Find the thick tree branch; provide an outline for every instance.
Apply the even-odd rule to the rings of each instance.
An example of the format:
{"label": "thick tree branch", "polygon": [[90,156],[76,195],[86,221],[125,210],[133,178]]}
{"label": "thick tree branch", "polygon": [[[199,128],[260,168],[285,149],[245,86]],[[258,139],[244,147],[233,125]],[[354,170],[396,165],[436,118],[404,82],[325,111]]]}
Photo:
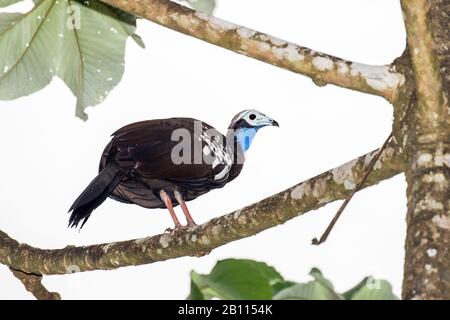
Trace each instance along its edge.
{"label": "thick tree branch", "polygon": [[[430,7],[432,3],[437,7],[437,2],[426,0],[401,0],[404,15],[411,58],[416,81],[416,92],[417,100],[408,125],[407,139],[409,147],[406,175],[408,183],[408,204],[405,272],[402,295],[406,299],[450,299],[450,143],[450,111],[443,87],[443,81],[433,36],[433,31],[438,34],[441,30],[432,30],[430,19]],[[448,10],[448,2],[441,2],[442,10]],[[446,20],[444,33],[448,33],[448,20]]]}
{"label": "thick tree branch", "polygon": [[[341,166],[317,176],[284,191],[235,212],[213,219],[206,223],[197,227],[141,239],[79,247],[69,246],[63,249],[47,250],[32,247],[26,244],[21,244],[0,230],[0,263],[28,273],[49,275],[54,274],[64,274],[82,271],[115,269],[124,266],[148,264],[184,256],[195,256],[202,255],[218,247],[233,241],[254,235],[262,231],[283,223],[306,212],[316,209],[336,200],[344,198],[350,193],[364,173],[377,151],[373,151]],[[392,142],[385,150],[375,166],[364,187],[368,187],[402,172],[403,165],[395,151],[396,145]]]}
{"label": "thick tree branch", "polygon": [[320,86],[332,84],[342,87],[384,97],[392,103],[397,95],[397,88],[404,82],[404,77],[391,66],[372,66],[348,61],[288,42],[260,32],[200,13],[168,0],[99,0],[122,10],[149,20],[166,27],[233,51],[312,78],[315,83]]}
{"label": "thick tree branch", "polygon": [[55,292],[50,292],[43,286],[42,282],[42,276],[40,275],[29,274],[10,268],[10,269],[14,276],[20,280],[23,284],[25,286],[26,290],[33,294],[34,297],[39,300],[60,300],[61,296]]}

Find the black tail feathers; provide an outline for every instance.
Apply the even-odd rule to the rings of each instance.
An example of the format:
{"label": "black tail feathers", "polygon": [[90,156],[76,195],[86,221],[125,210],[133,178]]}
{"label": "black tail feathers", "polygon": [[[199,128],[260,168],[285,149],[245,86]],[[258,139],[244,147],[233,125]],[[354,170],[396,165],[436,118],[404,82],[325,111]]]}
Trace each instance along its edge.
{"label": "black tail feathers", "polygon": [[127,172],[120,168],[118,164],[113,162],[109,164],[104,168],[75,201],[69,210],[70,213],[72,211],[69,221],[69,227],[77,227],[80,222],[81,222],[80,230],[82,228],[90,216],[93,210],[105,201],[110,194],[120,182],[123,177]]}

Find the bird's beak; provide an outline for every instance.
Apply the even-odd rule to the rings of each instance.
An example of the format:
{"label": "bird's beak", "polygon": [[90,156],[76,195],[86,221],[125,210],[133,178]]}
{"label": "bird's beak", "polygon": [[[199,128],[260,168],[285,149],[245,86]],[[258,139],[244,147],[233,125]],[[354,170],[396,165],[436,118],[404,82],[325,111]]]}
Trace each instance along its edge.
{"label": "bird's beak", "polygon": [[257,121],[260,127],[269,126],[274,126],[279,127],[279,123],[273,119],[267,116],[265,116]]}

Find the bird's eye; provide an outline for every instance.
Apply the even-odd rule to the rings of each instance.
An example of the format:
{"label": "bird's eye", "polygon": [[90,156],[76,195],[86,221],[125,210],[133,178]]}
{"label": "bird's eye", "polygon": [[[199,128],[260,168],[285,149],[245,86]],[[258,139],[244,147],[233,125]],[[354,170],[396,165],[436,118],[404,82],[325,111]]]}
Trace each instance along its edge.
{"label": "bird's eye", "polygon": [[256,119],[256,115],[254,114],[250,114],[249,117],[250,120],[255,120]]}

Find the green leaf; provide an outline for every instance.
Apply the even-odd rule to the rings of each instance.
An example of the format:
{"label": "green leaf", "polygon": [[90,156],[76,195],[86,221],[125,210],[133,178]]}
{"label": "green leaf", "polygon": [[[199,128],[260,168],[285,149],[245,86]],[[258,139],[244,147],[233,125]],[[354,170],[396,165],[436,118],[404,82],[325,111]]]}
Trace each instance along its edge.
{"label": "green leaf", "polygon": [[334,292],[334,287],[330,281],[324,277],[323,276],[320,270],[316,268],[314,268],[310,271],[309,275],[313,277],[316,281],[329,290]]}
{"label": "green leaf", "polygon": [[298,284],[287,288],[277,293],[273,298],[275,300],[336,300],[336,294],[331,293],[329,290],[316,281],[312,281],[304,284]]}
{"label": "green leaf", "polygon": [[6,7],[21,1],[24,1],[22,0],[0,0],[0,8]]}
{"label": "green leaf", "polygon": [[194,281],[191,280],[191,290],[190,294],[187,299],[190,300],[205,300],[205,298],[203,294],[199,288]]}
{"label": "green leaf", "polygon": [[216,1],[214,0],[187,0],[192,7],[195,10],[203,12],[209,15],[211,15],[213,12],[216,6]]}
{"label": "green leaf", "polygon": [[55,75],[60,77],[66,84],[77,98],[76,115],[83,119],[88,118],[83,109],[101,103],[123,77],[125,44],[128,37],[134,35],[135,25],[135,17],[95,0],[87,1],[83,3],[71,0],[42,0],[27,14],[7,13],[0,14],[0,99],[8,100],[31,94],[45,87]]}
{"label": "green leaf", "polygon": [[366,277],[355,286],[342,294],[343,297],[347,300],[351,300],[351,297],[358,291],[365,286],[369,278],[370,277]]}
{"label": "green leaf", "polygon": [[141,37],[137,34],[135,34],[135,33],[131,35],[132,38],[136,43],[137,44],[142,48],[145,49],[145,47],[146,47],[144,42]]}
{"label": "green leaf", "polygon": [[343,294],[344,298],[348,300],[398,300],[398,297],[394,295],[392,291],[392,287],[387,281],[375,279],[371,277],[367,277],[358,284],[353,288]]}
{"label": "green leaf", "polygon": [[[191,274],[191,279],[203,294],[206,299],[216,298],[225,299],[272,299],[273,291],[272,285],[284,281],[280,274],[273,268],[264,263],[248,260],[228,259],[218,262],[209,275],[203,275],[193,272]],[[195,294],[191,290],[191,296]]]}
{"label": "green leaf", "polygon": [[273,293],[274,296],[279,292],[285,289],[293,286],[297,284],[296,282],[288,281],[280,281],[282,282],[277,282],[272,285]]}
{"label": "green leaf", "polygon": [[323,277],[323,276],[319,269],[313,268],[310,273],[314,280],[303,284],[296,284],[279,291],[273,298],[275,300],[339,300],[344,298],[335,291],[333,286],[329,280]]}
{"label": "green leaf", "polygon": [[392,292],[392,287],[387,281],[374,279],[370,277],[364,279],[353,288],[342,294],[336,292],[331,282],[323,276],[319,269],[313,268],[309,273],[313,280],[306,283],[297,283],[285,280],[275,269],[262,262],[242,259],[229,259],[218,262],[209,275],[203,275],[193,272],[191,274],[191,292],[188,299],[195,299],[199,300],[216,298],[225,299],[250,299],[299,300],[387,300],[399,299]]}
{"label": "green leaf", "polygon": [[264,278],[268,280],[271,285],[273,285],[284,280],[280,273],[276,271],[276,269],[270,266],[263,262],[261,262],[245,259],[242,259],[238,260],[234,260],[239,262],[242,266],[246,265],[249,269],[253,269],[261,274]]}

